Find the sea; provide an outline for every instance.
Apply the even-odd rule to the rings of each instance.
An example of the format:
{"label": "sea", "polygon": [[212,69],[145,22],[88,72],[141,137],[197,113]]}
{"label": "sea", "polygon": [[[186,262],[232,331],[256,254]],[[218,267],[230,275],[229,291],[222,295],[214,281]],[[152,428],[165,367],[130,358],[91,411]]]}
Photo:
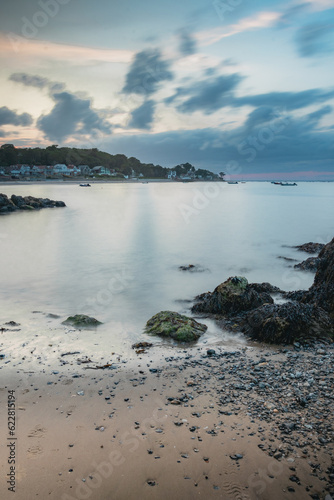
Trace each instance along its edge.
{"label": "sea", "polygon": [[[206,182],[144,182],[130,183],[93,183],[90,188],[66,183],[1,185],[0,192],[7,194],[28,195],[65,201],[66,208],[45,209],[34,212],[17,212],[0,217],[0,326],[11,320],[21,325],[5,343],[6,354],[21,356],[28,343],[30,352],[37,349],[42,357],[56,345],[64,351],[73,349],[96,353],[106,360],[111,352],[126,357],[134,342],[149,340],[157,344],[167,344],[163,339],[147,339],[144,329],[147,320],[159,311],[168,310],[191,315],[190,309],[195,296],[213,289],[231,276],[244,276],[251,282],[268,282],[285,290],[306,289],[313,283],[314,274],[294,269],[294,264],[310,256],[292,247],[311,241],[326,243],[334,237],[334,183],[318,182],[301,182],[296,186],[281,186],[266,182],[251,182],[234,184]],[[232,347],[248,344],[242,334],[232,334],[221,330],[213,320],[204,319],[209,328],[198,344],[204,346],[224,345]],[[104,323],[95,330],[78,332],[62,325],[63,320],[75,314],[89,314]],[[191,270],[181,270],[180,266],[196,266]]]}

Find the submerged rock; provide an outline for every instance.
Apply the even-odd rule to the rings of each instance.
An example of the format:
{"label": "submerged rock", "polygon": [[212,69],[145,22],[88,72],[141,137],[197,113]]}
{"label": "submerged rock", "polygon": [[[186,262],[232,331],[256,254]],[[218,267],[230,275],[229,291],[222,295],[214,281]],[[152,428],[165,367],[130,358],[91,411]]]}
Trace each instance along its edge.
{"label": "submerged rock", "polygon": [[279,305],[277,304],[266,304],[247,314],[243,329],[244,332],[253,339],[270,343],[291,343],[298,340],[304,340],[318,338],[330,338],[333,334],[333,326],[327,313],[322,309],[314,305],[291,302]]}
{"label": "submerged rock", "polygon": [[69,325],[80,328],[84,327],[88,328],[89,327],[94,327],[99,325],[103,323],[94,318],[86,315],[75,315],[68,317],[64,322],[63,320],[62,324]]}
{"label": "submerged rock", "polygon": [[232,277],[222,283],[212,292],[207,292],[196,297],[194,306],[192,307],[192,311],[197,312],[226,315],[231,315],[236,314],[254,309],[266,303],[272,303],[274,302],[269,293],[269,289],[271,293],[280,291],[277,287],[272,287],[269,283],[257,284],[249,284],[246,278],[242,277]]}
{"label": "submerged rock", "polygon": [[150,334],[165,337],[169,337],[175,340],[183,342],[191,342],[195,341],[207,330],[207,326],[198,322],[192,318],[178,314],[178,313],[170,311],[162,311],[155,315],[147,322],[145,331]]}

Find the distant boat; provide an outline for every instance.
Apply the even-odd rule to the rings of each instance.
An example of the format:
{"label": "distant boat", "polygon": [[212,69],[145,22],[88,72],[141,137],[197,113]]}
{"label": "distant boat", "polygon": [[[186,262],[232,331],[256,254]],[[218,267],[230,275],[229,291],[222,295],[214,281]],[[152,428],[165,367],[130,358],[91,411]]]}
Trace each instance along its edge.
{"label": "distant boat", "polygon": [[83,187],[90,187],[92,186],[88,183],[84,184],[81,184],[78,186]]}
{"label": "distant boat", "polygon": [[282,183],[277,181],[273,181],[270,183],[277,185],[281,185]]}
{"label": "distant boat", "polygon": [[284,182],[280,183],[280,185],[285,186],[296,186],[298,185],[294,182],[295,183],[282,183]]}
{"label": "distant boat", "polygon": [[228,184],[238,184],[238,181],[228,181]]}

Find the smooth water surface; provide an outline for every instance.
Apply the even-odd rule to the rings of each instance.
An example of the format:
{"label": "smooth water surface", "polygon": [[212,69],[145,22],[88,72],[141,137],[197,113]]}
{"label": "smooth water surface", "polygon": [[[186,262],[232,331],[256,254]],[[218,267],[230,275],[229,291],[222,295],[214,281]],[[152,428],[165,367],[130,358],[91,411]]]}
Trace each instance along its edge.
{"label": "smooth water surface", "polygon": [[[161,310],[173,310],[189,314],[189,301],[198,294],[213,289],[230,276],[243,275],[251,282],[267,281],[286,290],[308,288],[313,280],[313,274],[295,271],[292,263],[277,257],[281,256],[302,260],[309,256],[288,247],[310,241],[327,242],[334,236],[334,183],[299,183],[297,187],[276,186],[270,183],[250,183],[231,185],[224,183],[165,183],[93,184],[91,188],[82,188],[74,184],[1,185],[0,191],[8,195],[31,195],[65,201],[67,208],[44,209],[34,212],[19,212],[0,217],[0,280],[1,320],[32,321],[32,310],[60,315],[59,323],[70,314],[83,313],[92,315],[104,322],[98,334],[111,346],[142,338],[143,327],[150,317]],[[178,270],[179,265],[198,264],[204,272],[194,273]],[[206,339],[219,338],[220,332],[210,320]]]}

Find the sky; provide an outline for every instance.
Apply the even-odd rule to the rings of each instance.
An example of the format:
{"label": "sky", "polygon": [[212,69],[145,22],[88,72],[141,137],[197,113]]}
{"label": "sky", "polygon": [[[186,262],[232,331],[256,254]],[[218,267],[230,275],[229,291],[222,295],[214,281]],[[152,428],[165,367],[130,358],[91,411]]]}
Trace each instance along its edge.
{"label": "sky", "polygon": [[120,153],[136,157],[143,162],[171,167],[188,161],[198,168],[206,168],[215,172],[224,172],[233,178],[334,180],[334,0],[177,0],[144,0],[140,2],[132,0],[0,0],[0,144],[11,143],[18,147],[44,147],[52,144],[82,148],[94,148],[114,154]]}

